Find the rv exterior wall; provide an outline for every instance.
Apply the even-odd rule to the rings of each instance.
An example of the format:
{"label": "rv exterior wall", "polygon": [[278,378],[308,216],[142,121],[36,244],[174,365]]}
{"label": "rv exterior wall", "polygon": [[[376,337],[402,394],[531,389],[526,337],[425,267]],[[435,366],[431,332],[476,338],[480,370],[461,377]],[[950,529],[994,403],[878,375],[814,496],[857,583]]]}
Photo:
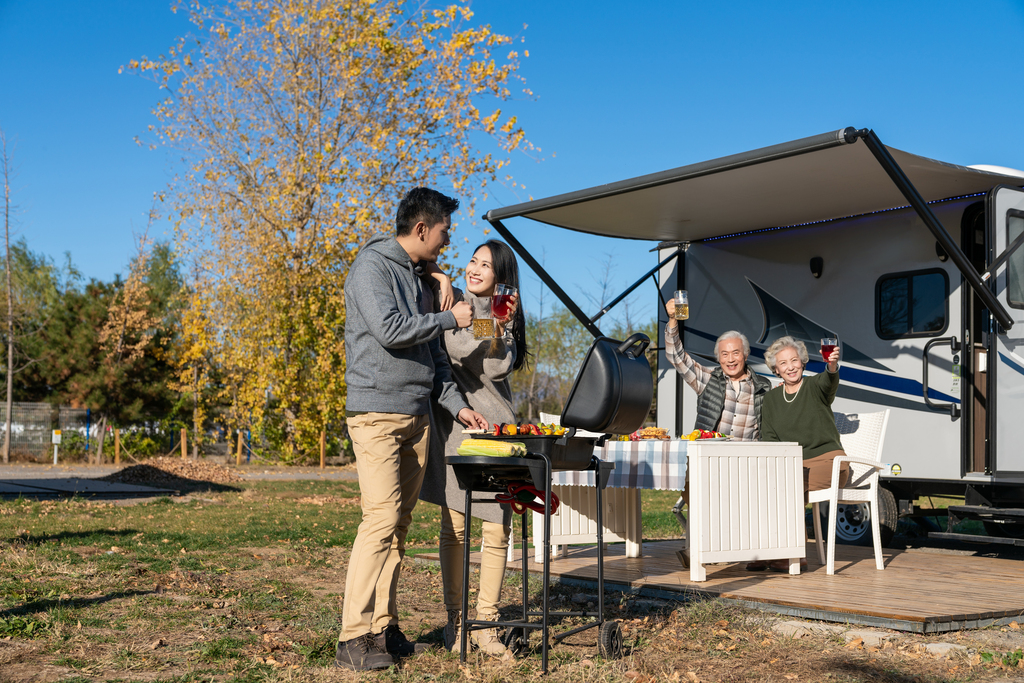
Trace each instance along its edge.
{"label": "rv exterior wall", "polygon": [[[892,409],[882,461],[901,464],[901,479],[962,481],[960,422],[952,422],[948,414],[926,409],[921,392],[922,350],[929,337],[882,339],[876,329],[876,285],[883,275],[936,268],[946,273],[950,287],[944,330],[933,336],[961,336],[961,276],[952,264],[938,261],[932,235],[911,210],[899,210],[803,227],[693,244],[687,254],[685,286],[690,296],[690,315],[683,341],[688,352],[711,356],[716,335],[733,328],[748,334],[752,345],[751,361],[755,370],[774,379],[763,362],[763,349],[781,334],[805,335],[814,347],[822,329],[837,334],[843,345],[844,380],[833,409],[842,413],[871,412],[887,407]],[[959,390],[952,374],[952,355],[937,352],[929,372],[932,388],[959,399]],[[972,200],[933,205],[933,209],[954,238],[959,240],[961,216]],[[686,388],[683,395],[683,429],[691,428],[695,417],[693,392]],[[813,278],[807,265],[812,256],[821,256],[827,265],[820,279]],[[775,299],[772,322],[778,329],[766,330],[764,294]],[[659,382],[659,412],[674,391],[664,379]],[[674,277],[663,272],[661,282],[671,290]],[[800,333],[798,320],[805,320],[805,334]]]}

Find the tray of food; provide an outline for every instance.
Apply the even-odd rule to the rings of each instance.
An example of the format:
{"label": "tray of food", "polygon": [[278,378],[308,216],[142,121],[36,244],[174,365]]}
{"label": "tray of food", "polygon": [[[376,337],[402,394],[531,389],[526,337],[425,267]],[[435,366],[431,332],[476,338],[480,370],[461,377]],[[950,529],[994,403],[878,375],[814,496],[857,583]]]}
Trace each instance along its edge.
{"label": "tray of food", "polygon": [[553,470],[585,470],[591,463],[597,441],[595,437],[567,437],[565,428],[552,425],[526,423],[510,424],[496,425],[485,433],[475,433],[471,435],[474,441],[508,442],[522,444],[525,448],[527,458],[530,454],[545,455],[551,460]]}

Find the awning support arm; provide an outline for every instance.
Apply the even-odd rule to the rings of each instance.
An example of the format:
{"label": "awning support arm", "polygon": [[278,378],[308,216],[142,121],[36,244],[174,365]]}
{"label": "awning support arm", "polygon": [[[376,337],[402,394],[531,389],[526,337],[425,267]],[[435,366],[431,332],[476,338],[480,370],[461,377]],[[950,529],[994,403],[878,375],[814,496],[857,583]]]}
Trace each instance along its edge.
{"label": "awning support arm", "polygon": [[[675,252],[666,258],[636,281],[621,294],[599,311],[590,321],[595,322],[631,293],[648,278],[653,276],[665,265],[674,259],[678,258],[684,250],[681,245]],[[655,280],[656,285],[658,280]]]}
{"label": "awning support arm", "polygon": [[957,267],[973,290],[1004,329],[1009,330],[1013,324],[1011,317],[971,264],[957,243],[953,240],[889,152],[871,129],[856,130],[851,127],[845,130],[846,141],[852,143],[858,138],[863,139],[868,148]]}
{"label": "awning support arm", "polygon": [[509,245],[540,278],[563,304],[584,326],[596,338],[604,336],[600,330],[567,294],[553,279],[529,251],[525,249],[522,245],[498,219],[488,221]]}

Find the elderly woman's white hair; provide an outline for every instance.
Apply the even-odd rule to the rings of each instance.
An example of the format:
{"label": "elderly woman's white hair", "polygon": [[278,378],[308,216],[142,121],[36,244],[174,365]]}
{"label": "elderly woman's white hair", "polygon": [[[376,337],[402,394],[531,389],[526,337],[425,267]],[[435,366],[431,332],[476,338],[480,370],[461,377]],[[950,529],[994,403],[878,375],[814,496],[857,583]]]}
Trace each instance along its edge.
{"label": "elderly woman's white hair", "polygon": [[750,346],[747,337],[743,334],[735,330],[731,330],[720,335],[716,341],[714,348],[714,355],[717,359],[719,356],[719,346],[722,341],[730,339],[738,339],[741,341],[744,355],[744,357],[749,357],[750,353]]}
{"label": "elderly woman's white hair", "polygon": [[765,357],[766,363],[771,371],[776,374],[776,357],[779,352],[786,348],[791,348],[796,351],[802,363],[806,365],[809,359],[808,353],[804,343],[790,336],[784,336],[773,342],[765,352]]}

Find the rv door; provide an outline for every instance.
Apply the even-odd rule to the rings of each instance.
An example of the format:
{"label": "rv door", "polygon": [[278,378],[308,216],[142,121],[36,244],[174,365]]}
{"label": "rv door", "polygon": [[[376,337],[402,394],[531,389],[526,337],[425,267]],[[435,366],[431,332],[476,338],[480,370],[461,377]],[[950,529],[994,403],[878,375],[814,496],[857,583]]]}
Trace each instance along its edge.
{"label": "rv door", "polygon": [[997,476],[1024,476],[1024,398],[1024,246],[1024,192],[1019,188],[998,186],[989,193],[986,209],[993,239],[995,256],[988,269],[988,275],[995,280],[995,294],[1012,317],[1013,325],[1008,331],[992,321],[995,331],[994,347],[995,357],[989,359],[990,382],[994,379],[994,393],[990,394],[995,441],[992,469]]}

